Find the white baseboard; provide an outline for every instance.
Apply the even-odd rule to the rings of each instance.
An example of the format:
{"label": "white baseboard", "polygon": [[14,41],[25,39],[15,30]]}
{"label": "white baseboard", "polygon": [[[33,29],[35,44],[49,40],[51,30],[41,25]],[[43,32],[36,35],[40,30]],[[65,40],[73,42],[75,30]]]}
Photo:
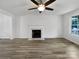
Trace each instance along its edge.
{"label": "white baseboard", "polygon": [[65,37],[65,39],[66,39],[78,45],[79,45],[79,41],[78,41],[71,39]]}

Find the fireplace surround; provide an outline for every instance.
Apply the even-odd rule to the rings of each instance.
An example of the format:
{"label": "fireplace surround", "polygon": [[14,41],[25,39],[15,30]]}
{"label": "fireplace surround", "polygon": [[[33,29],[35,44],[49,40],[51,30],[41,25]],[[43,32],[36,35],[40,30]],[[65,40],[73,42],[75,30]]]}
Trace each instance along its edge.
{"label": "fireplace surround", "polygon": [[44,39],[44,25],[28,25],[28,35],[29,39],[34,38],[38,38],[41,39],[39,38]]}

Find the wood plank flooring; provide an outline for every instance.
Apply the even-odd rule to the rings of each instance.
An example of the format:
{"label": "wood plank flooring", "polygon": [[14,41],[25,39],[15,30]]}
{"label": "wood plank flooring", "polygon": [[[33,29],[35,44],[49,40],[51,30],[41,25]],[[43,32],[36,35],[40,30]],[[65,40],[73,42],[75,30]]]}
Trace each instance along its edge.
{"label": "wood plank flooring", "polygon": [[0,40],[0,59],[79,59],[79,46],[65,39],[53,39],[39,40],[34,40],[20,39],[9,40],[8,38],[8,40],[4,39],[5,40]]}

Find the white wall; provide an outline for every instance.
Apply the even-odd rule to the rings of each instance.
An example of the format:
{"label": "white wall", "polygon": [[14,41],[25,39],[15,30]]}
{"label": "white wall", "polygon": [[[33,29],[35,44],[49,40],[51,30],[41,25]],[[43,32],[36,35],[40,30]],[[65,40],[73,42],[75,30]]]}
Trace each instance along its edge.
{"label": "white wall", "polygon": [[0,38],[11,38],[12,36],[12,17],[8,14],[7,16],[6,13],[2,13],[0,10]]}
{"label": "white wall", "polygon": [[13,16],[12,19],[12,36],[13,34],[12,38],[20,37],[20,18],[21,20],[20,16]]}
{"label": "white wall", "polygon": [[8,12],[1,10],[0,11],[0,38],[29,38],[29,32],[30,34],[29,29],[29,25],[33,25],[37,26],[42,25],[44,30],[43,29],[43,33],[42,37],[45,38],[61,38],[62,36],[63,31],[62,26],[63,28],[61,16],[57,15],[41,15],[43,14],[37,15],[32,15],[18,16],[13,15]]}
{"label": "white wall", "polygon": [[79,9],[75,10],[64,15],[63,14],[64,25],[63,29],[64,27],[64,36],[65,38],[74,42],[78,44],[79,44],[79,36],[75,36],[71,34],[71,21],[72,21],[71,17],[75,15],[79,15]]}
{"label": "white wall", "polygon": [[15,35],[16,33],[15,37],[18,38],[28,38],[29,33],[28,32],[28,26],[31,25],[38,25],[36,26],[43,25],[44,27],[43,39],[44,38],[53,38],[62,37],[63,30],[62,29],[62,21],[61,16],[57,15],[24,15],[26,16],[16,17],[15,16],[16,21],[15,19],[16,22],[13,23],[17,25],[13,26],[17,29],[15,29]]}

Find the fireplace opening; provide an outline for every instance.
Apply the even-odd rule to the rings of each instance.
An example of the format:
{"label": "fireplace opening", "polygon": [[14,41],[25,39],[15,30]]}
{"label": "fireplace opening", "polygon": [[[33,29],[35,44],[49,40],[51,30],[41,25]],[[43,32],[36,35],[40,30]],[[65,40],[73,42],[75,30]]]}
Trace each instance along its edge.
{"label": "fireplace opening", "polygon": [[41,38],[41,30],[32,30],[32,38]]}

